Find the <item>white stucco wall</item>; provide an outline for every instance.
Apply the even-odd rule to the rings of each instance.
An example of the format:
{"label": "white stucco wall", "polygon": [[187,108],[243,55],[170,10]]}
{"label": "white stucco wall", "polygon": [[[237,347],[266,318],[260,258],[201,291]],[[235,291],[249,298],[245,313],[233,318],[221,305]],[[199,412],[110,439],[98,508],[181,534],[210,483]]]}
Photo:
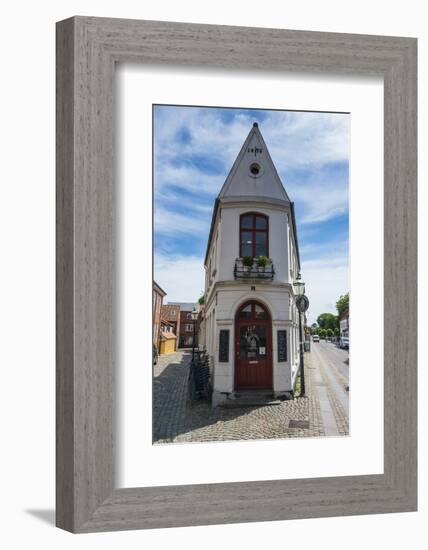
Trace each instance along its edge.
{"label": "white stucco wall", "polygon": [[[219,195],[218,211],[215,219],[205,266],[206,272],[206,349],[211,358],[214,396],[234,393],[235,357],[235,318],[237,310],[246,300],[257,300],[264,304],[270,312],[272,323],[272,351],[273,393],[292,392],[298,367],[298,330],[292,286],[297,275],[297,253],[291,220],[291,208],[289,199],[276,174],[267,151],[263,145],[263,155],[257,159],[262,165],[262,175],[256,178],[250,178],[248,163],[253,161],[245,148],[241,151],[238,161]],[[268,255],[273,264],[274,280],[235,280],[234,271],[236,260],[240,255],[240,216],[249,212],[256,212],[267,216],[269,221],[269,245]],[[229,329],[229,354],[227,363],[219,361],[219,336],[222,329]],[[287,361],[278,362],[277,341],[278,330],[287,330]],[[258,140],[258,129],[251,138]]]}
{"label": "white stucco wall", "polygon": [[[252,292],[248,284],[232,281],[216,289],[216,297],[213,297],[207,308],[207,331],[211,332],[207,340],[207,350],[211,358],[213,369],[213,384],[215,393],[229,394],[234,391],[235,357],[235,316],[237,311],[243,303],[249,300],[257,300],[264,304],[270,312],[272,323],[272,347],[273,389],[274,393],[289,392],[293,391],[294,378],[298,364],[298,357],[296,353],[296,345],[298,334],[298,326],[291,316],[290,299],[290,291],[282,285],[255,285],[256,290]],[[229,362],[219,362],[219,336],[221,328],[229,330]],[[277,330],[287,330],[287,361],[278,363],[277,348]]]}
{"label": "white stucco wall", "polygon": [[239,241],[240,237],[239,228],[240,216],[247,212],[257,212],[268,216],[269,220],[269,256],[273,263],[275,271],[274,281],[281,282],[290,282],[288,262],[289,254],[289,246],[288,242],[289,238],[288,221],[289,217],[287,211],[281,210],[273,207],[269,208],[265,204],[249,203],[240,207],[226,205],[222,205],[221,210],[221,233],[219,237],[218,257],[219,255],[218,280],[222,281],[235,279],[233,272],[236,258],[239,257]]}

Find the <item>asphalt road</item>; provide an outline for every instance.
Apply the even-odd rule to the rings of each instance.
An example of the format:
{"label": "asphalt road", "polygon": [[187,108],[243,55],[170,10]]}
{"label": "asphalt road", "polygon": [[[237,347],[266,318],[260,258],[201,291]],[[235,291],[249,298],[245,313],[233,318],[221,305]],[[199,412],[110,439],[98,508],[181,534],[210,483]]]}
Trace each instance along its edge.
{"label": "asphalt road", "polygon": [[314,347],[317,346],[322,356],[326,361],[330,363],[333,368],[337,369],[341,376],[343,376],[349,385],[349,365],[344,361],[347,361],[349,356],[348,350],[344,350],[340,348],[333,343],[321,341],[318,343],[314,343],[310,344]]}
{"label": "asphalt road", "polygon": [[339,402],[342,408],[344,415],[349,418],[349,367],[347,363],[348,357],[348,351],[338,348],[335,344],[322,341],[318,343],[311,342],[312,365],[322,380],[324,385],[328,386],[328,391],[331,397]]}

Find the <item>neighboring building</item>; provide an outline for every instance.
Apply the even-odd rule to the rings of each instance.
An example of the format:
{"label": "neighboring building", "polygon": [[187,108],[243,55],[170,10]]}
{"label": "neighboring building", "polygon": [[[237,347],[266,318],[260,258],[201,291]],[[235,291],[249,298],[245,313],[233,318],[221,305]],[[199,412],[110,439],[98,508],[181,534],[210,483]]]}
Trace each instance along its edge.
{"label": "neighboring building", "polygon": [[177,337],[175,343],[175,349],[179,348],[178,347],[178,337],[180,333],[180,306],[176,304],[166,304],[162,305],[161,312],[161,318],[169,323],[173,328],[173,332]]}
{"label": "neighboring building", "polygon": [[163,319],[161,319],[161,325],[160,340],[159,353],[164,354],[173,353],[176,349],[176,345],[177,337],[174,331],[174,326]]}
{"label": "neighboring building", "polygon": [[[194,322],[192,318],[191,312],[196,308],[198,308],[198,304],[194,303],[181,303],[168,303],[171,305],[179,306],[180,310],[180,322],[179,339],[178,346],[182,348],[185,347],[193,347],[193,340],[194,330],[193,326]],[[197,332],[195,327],[196,336],[195,341],[195,347],[197,347]]]}
{"label": "neighboring building", "polygon": [[166,292],[153,280],[152,293],[152,312],[153,334],[153,343],[159,351],[160,338],[161,324],[161,311],[163,299],[166,295]]}
{"label": "neighboring building", "polygon": [[349,311],[345,311],[340,315],[339,320],[340,337],[348,337],[349,339]]}
{"label": "neighboring building", "polygon": [[205,305],[203,304],[199,304],[198,323],[197,329],[198,335],[198,347],[201,349],[205,349],[206,345],[205,340],[206,333],[205,328]]}
{"label": "neighboring building", "polygon": [[220,404],[235,392],[246,390],[271,390],[276,395],[293,393],[299,366],[299,343],[298,316],[293,287],[300,270],[300,265],[294,207],[282,184],[257,124],[255,122],[215,202],[205,260],[206,281],[205,290],[205,344],[213,366],[213,406]]}

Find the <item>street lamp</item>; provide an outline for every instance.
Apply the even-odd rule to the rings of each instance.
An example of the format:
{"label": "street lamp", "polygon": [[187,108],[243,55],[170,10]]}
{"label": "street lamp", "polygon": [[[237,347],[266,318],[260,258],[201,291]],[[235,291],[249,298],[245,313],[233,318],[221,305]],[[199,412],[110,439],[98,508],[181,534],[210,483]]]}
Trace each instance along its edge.
{"label": "street lamp", "polygon": [[196,323],[198,316],[198,312],[196,309],[196,307],[194,307],[191,313],[191,315],[193,322],[193,330],[192,349],[192,362],[194,362],[195,346],[195,333]]}
{"label": "street lamp", "polygon": [[301,279],[301,274],[299,273],[294,284],[294,290],[296,298],[296,306],[299,312],[299,338],[300,342],[299,346],[300,350],[300,370],[301,382],[300,397],[305,397],[305,388],[304,365],[304,345],[303,334],[302,317],[302,313],[306,312],[309,306],[309,302],[308,298],[304,295],[305,289],[305,283]]}
{"label": "street lamp", "polygon": [[305,283],[301,280],[301,276],[300,272],[297,276],[296,280],[294,283],[294,291],[296,296],[300,296],[304,294],[305,292]]}

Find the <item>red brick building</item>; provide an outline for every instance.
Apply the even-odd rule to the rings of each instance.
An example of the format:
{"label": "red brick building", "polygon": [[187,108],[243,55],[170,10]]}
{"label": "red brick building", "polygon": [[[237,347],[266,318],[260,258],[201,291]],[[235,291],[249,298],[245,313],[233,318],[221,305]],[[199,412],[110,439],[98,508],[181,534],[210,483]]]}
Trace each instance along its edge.
{"label": "red brick building", "polygon": [[[191,313],[195,307],[197,310],[198,308],[196,303],[171,303],[167,305],[172,305],[179,306],[180,310],[180,319],[179,336],[178,347],[193,347],[194,322]],[[197,327],[195,327],[195,345],[197,348],[198,342],[198,334]]]}
{"label": "red brick building", "polygon": [[172,331],[177,337],[175,343],[175,349],[179,348],[178,347],[180,331],[180,306],[176,304],[164,304],[161,308],[161,319],[166,322],[173,327]]}

